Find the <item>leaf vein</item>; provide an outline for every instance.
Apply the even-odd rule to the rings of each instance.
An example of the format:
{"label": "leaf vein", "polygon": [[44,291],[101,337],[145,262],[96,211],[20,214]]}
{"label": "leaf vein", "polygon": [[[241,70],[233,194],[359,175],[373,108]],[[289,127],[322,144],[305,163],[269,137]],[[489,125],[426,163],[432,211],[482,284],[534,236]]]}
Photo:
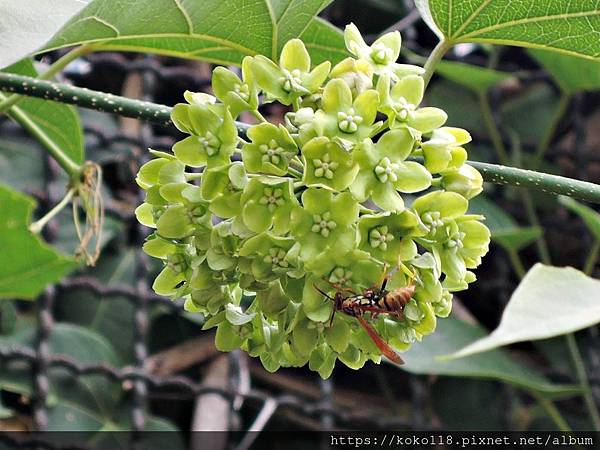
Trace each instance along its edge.
{"label": "leaf vein", "polygon": [[565,19],[574,18],[594,16],[600,15],[599,9],[594,11],[586,11],[571,13],[567,13],[529,18],[524,18],[506,22],[479,29],[459,37],[462,40],[480,35],[491,31],[495,31],[516,25],[527,24],[538,24],[545,21]]}

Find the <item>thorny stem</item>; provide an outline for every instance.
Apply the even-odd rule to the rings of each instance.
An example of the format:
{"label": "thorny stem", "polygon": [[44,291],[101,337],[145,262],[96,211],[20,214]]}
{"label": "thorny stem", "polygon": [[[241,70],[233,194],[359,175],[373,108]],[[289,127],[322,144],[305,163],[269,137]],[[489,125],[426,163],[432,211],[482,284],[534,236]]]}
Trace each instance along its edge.
{"label": "thorny stem", "polygon": [[[78,87],[0,72],[0,90],[72,104],[92,109],[113,113],[126,117],[131,117],[171,126],[170,116],[171,108],[163,105],[135,100]],[[506,166],[471,161],[467,162],[480,171],[485,181],[497,184],[519,186],[559,195],[564,195],[574,198],[595,203],[600,203],[600,185],[573,179]],[[236,122],[237,127],[240,134],[244,135],[250,125],[244,123]],[[30,89],[35,85],[36,90]]]}
{"label": "thorny stem", "polygon": [[429,84],[434,72],[437,65],[441,60],[445,54],[453,45],[444,39],[442,39],[436,46],[431,53],[428,58],[425,64],[424,68],[425,72],[424,72],[423,76],[425,87]]}
{"label": "thorny stem", "polygon": [[[38,76],[37,79],[44,80],[50,80],[72,62],[80,57],[85,55],[93,51],[94,46],[90,44],[88,45],[83,45],[74,49],[63,56],[56,61],[43,73]],[[20,101],[24,95],[14,94],[0,102],[0,113],[6,111]]]}
{"label": "thorny stem", "polygon": [[64,209],[73,197],[76,191],[76,188],[71,188],[67,193],[63,199],[45,215],[35,222],[32,223],[29,228],[30,231],[35,234],[40,233],[46,224],[55,217],[58,213]]}

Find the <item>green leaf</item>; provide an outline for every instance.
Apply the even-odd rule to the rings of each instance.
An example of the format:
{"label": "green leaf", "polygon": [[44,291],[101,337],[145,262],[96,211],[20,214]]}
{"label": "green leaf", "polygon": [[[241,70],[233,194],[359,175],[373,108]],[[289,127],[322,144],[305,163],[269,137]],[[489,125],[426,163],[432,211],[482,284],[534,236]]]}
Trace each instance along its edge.
{"label": "green leaf", "polygon": [[564,92],[568,94],[572,94],[584,91],[591,91],[600,89],[600,61],[592,61],[579,57],[567,55],[557,55],[556,53],[537,49],[532,49],[528,51],[542,67],[547,70]]}
{"label": "green leaf", "polygon": [[517,228],[507,229],[496,231],[491,233],[492,240],[508,250],[518,251],[523,248],[526,247],[534,242],[542,235],[543,231],[541,227],[519,227]]}
{"label": "green leaf", "polygon": [[[276,60],[283,45],[289,40],[299,36],[306,30],[314,16],[328,4],[331,0],[269,0],[246,2],[240,4],[239,0],[136,0],[125,2],[118,0],[95,0],[66,24],[43,50],[44,51],[85,43],[96,43],[104,50],[147,52],[194,59],[200,59],[226,65],[233,64],[240,65],[244,56],[262,54]],[[312,31],[313,45],[317,45],[321,36]]]}
{"label": "green leaf", "polygon": [[580,203],[569,197],[563,196],[559,196],[559,202],[576,214],[583,220],[587,227],[594,236],[596,240],[600,240],[600,214],[591,208]]}
{"label": "green leaf", "polygon": [[517,342],[544,339],[569,333],[592,326],[600,322],[600,281],[588,277],[578,270],[569,267],[560,268],[536,264],[527,274],[513,294],[504,312],[499,325],[489,336],[478,340],[450,355],[453,358],[459,358]]}
{"label": "green leaf", "polygon": [[89,0],[57,0],[50,2],[46,0],[31,0],[25,9],[19,2],[1,2],[0,7],[0,16],[4,18],[0,33],[0,39],[2,46],[0,53],[0,69],[16,62],[39,48],[49,40],[72,16],[78,12],[87,4]]}
{"label": "green leaf", "polygon": [[[54,326],[49,340],[50,354],[55,355],[63,355],[77,360],[81,363],[103,363],[115,366],[119,365],[119,360],[111,346],[103,337],[92,331],[76,325],[60,323]],[[93,404],[95,408],[105,408],[114,403],[113,393],[110,388],[111,382],[103,376],[86,376],[85,380],[69,373],[63,369],[53,369],[50,373],[50,403],[55,404],[57,398],[64,397],[84,408],[88,408]],[[0,386],[5,390],[30,395],[32,391],[30,378],[24,374],[28,372],[19,361],[5,365],[0,373]],[[12,335],[0,338],[0,349],[14,349],[15,346],[33,348],[36,337],[36,331],[34,326],[29,326]]]}
{"label": "green leaf", "polygon": [[436,332],[430,335],[417,345],[412,346],[408,351],[402,354],[405,364],[398,367],[415,374],[430,374],[472,378],[493,379],[509,383],[522,388],[539,392],[545,394],[558,396],[575,394],[579,391],[576,386],[554,384],[541,375],[518,362],[512,360],[505,351],[497,350],[481,355],[475,355],[460,361],[450,360],[440,360],[437,356],[450,353],[485,334],[484,330],[480,327],[463,322],[453,318],[448,318],[438,322]]}
{"label": "green leaf", "polygon": [[[77,438],[94,443],[94,448],[129,449],[129,442],[127,438],[123,439],[118,433],[98,433],[102,431],[127,431],[131,429],[130,418],[131,404],[123,400],[120,383],[112,381],[104,375],[75,375],[60,367],[54,367],[49,370],[50,382],[50,395],[48,401],[48,428],[54,431],[84,431],[89,432]],[[50,336],[49,349],[51,355],[62,355],[76,360],[84,364],[102,364],[112,366],[120,366],[120,361],[114,350],[105,338],[94,332],[82,327],[70,324],[59,323],[54,326]],[[28,369],[23,370],[23,366],[19,361],[4,366],[0,374],[0,386],[8,391],[31,395],[32,389]],[[19,346],[33,348],[36,337],[36,329],[32,326],[6,338],[0,338],[0,348],[12,348]],[[183,448],[180,437],[173,433],[165,433],[165,440],[155,432],[150,439],[142,444],[142,448],[155,449],[165,448],[167,438],[169,440],[169,447],[178,450]],[[175,427],[165,420],[149,416],[146,421],[145,431],[176,431]]]}
{"label": "green leaf", "polygon": [[47,284],[58,281],[77,265],[73,260],[62,255],[46,244],[37,236],[32,234],[28,228],[31,216],[35,203],[31,198],[0,185],[0,249],[0,298],[8,298],[31,299],[35,298]]}
{"label": "green leaf", "polygon": [[512,74],[493,70],[485,67],[481,67],[460,62],[441,61],[436,68],[436,73],[477,93],[484,93],[499,83],[514,78]]}
{"label": "green leaf", "polygon": [[23,191],[27,189],[42,192],[44,188],[44,158],[42,158],[42,150],[36,147],[34,142],[29,137],[23,136],[23,137],[11,135],[0,137],[0,180],[7,185],[16,190]]}
{"label": "green leaf", "polygon": [[[77,110],[72,106],[31,97],[24,97],[13,109],[21,111],[41,129],[43,133],[61,149],[74,163],[81,164],[84,160],[84,140],[82,128]],[[4,70],[8,72],[33,77],[38,77],[38,73],[34,68],[31,60],[24,60]],[[15,121],[19,122],[18,117],[12,114],[9,109],[8,113]],[[5,99],[4,95],[0,93],[0,100]]]}
{"label": "green leaf", "polygon": [[[131,301],[121,296],[114,296],[109,299],[99,295],[85,288],[74,288],[62,292],[55,300],[55,318],[62,322],[68,322],[85,327],[100,334],[110,342],[123,363],[134,363],[133,341],[135,332],[133,323],[134,307]],[[107,252],[103,254],[93,269],[88,269],[86,275],[91,276],[107,287],[120,283],[124,283],[133,286],[136,251],[124,248],[122,252],[116,253]]]}
{"label": "green leaf", "polygon": [[600,41],[597,37],[600,15],[597,4],[588,0],[560,1],[521,0],[517,2],[512,0],[416,0],[416,4],[429,27],[441,38],[452,44],[475,42],[511,45],[540,48],[593,58],[600,56]]}
{"label": "green leaf", "polygon": [[333,66],[350,55],[345,46],[343,32],[328,22],[316,16],[310,23],[307,28],[302,34],[300,38],[304,43],[311,56],[311,60],[314,66],[326,61],[330,61]]}

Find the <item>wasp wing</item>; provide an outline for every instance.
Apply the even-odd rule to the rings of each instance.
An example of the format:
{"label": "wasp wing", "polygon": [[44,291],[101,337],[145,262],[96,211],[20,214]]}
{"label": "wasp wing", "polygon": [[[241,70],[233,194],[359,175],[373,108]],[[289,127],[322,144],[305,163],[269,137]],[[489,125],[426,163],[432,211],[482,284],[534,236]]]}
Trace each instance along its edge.
{"label": "wasp wing", "polygon": [[403,364],[404,362],[400,356],[381,338],[377,332],[364,318],[360,316],[356,316],[357,319],[369,336],[385,357],[397,364]]}

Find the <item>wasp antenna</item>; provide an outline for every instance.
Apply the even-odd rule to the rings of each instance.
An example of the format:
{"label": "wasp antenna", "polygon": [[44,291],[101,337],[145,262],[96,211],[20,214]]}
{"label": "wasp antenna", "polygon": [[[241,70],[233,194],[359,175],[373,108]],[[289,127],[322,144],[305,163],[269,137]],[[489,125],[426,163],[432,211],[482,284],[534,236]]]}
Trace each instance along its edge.
{"label": "wasp antenna", "polygon": [[334,298],[330,296],[322,290],[314,283],[313,284],[314,288],[320,293],[329,299],[333,301],[334,301]]}

